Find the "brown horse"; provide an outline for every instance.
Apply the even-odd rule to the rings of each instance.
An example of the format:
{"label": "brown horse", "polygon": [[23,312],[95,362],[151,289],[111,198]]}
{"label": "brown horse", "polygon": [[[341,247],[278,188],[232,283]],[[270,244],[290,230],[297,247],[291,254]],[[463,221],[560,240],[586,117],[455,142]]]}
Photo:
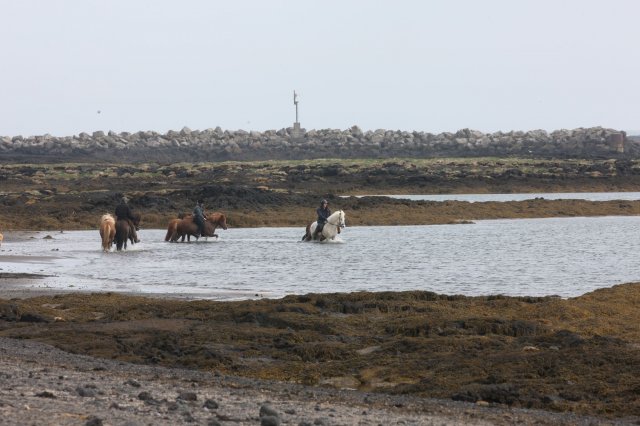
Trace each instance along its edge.
{"label": "brown horse", "polygon": [[[185,237],[189,243],[191,235],[199,239],[197,224],[193,220],[192,215],[186,215],[182,220],[175,219],[170,222],[169,229],[175,221],[175,231],[170,238],[170,242],[175,242],[179,239],[184,243]],[[220,227],[225,230],[227,230],[226,217],[223,213],[215,212],[206,216],[203,232],[203,236],[208,237],[219,237],[215,232],[216,228]],[[169,235],[170,230],[168,230],[167,235]]]}
{"label": "brown horse", "polygon": [[[116,249],[119,251],[123,249],[127,250],[127,240],[130,240],[131,244],[135,244],[132,226],[129,220],[123,219],[118,219],[115,224],[115,237]],[[134,220],[132,220],[133,226],[138,227],[141,219],[140,213],[136,212],[133,214]]]}
{"label": "brown horse", "polygon": [[178,224],[182,219],[177,218],[171,220],[168,225],[167,233],[165,237],[165,241],[169,241],[174,242],[178,239],[173,237],[177,234],[177,228]]}
{"label": "brown horse", "polygon": [[110,251],[112,245],[114,241],[116,232],[115,221],[111,214],[106,214],[102,216],[99,230],[102,241],[102,249],[106,252]]}

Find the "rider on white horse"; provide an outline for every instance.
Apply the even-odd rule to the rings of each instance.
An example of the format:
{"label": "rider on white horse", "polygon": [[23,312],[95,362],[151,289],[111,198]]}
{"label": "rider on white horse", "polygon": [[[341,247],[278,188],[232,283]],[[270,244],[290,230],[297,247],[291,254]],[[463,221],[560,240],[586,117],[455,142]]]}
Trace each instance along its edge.
{"label": "rider on white horse", "polygon": [[328,206],[328,201],[325,199],[323,199],[320,204],[320,207],[316,210],[318,218],[317,219],[317,225],[313,234],[312,239],[316,239],[321,232],[330,215],[331,215],[331,211]]}

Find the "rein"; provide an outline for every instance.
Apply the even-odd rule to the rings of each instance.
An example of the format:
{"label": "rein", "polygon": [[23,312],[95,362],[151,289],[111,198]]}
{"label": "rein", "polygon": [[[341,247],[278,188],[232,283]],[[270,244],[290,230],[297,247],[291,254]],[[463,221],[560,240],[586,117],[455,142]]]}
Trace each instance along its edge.
{"label": "rein", "polygon": [[328,219],[326,223],[336,227],[336,228],[340,228],[341,226],[339,222],[341,221],[339,219],[340,215],[338,215],[338,224],[331,223]]}

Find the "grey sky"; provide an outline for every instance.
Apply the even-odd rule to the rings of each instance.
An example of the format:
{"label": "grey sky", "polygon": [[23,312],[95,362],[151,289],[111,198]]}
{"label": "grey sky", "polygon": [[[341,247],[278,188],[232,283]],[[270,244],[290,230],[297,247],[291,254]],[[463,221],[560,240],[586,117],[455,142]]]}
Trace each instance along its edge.
{"label": "grey sky", "polygon": [[625,129],[640,129],[640,2],[633,0],[560,0],[324,1],[66,0],[0,0],[0,135],[69,135],[98,130],[128,131],[211,128],[259,130],[287,128],[295,120],[292,91],[299,91],[301,125],[308,129],[360,127],[368,131],[380,128],[440,132],[469,127],[483,132],[601,126]]}

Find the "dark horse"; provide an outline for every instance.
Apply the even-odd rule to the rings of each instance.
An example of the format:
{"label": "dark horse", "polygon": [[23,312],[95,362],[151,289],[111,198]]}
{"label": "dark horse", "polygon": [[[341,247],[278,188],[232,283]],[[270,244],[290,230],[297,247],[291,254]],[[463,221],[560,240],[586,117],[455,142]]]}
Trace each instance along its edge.
{"label": "dark horse", "polygon": [[[191,215],[187,215],[183,219],[179,220],[174,219],[169,224],[169,228],[165,239],[175,243],[179,238],[184,243],[185,237],[189,243],[191,235],[197,238],[200,236],[197,234],[198,228]],[[226,217],[223,213],[215,212],[214,213],[208,214],[204,223],[203,236],[208,237],[219,237],[215,232],[216,228],[220,227],[225,230],[227,230]]]}
{"label": "dark horse", "polygon": [[[129,220],[123,219],[118,219],[115,224],[116,230],[115,237],[116,249],[119,251],[123,249],[127,250],[127,240],[130,240],[132,245],[135,244],[134,237],[133,239],[132,229]],[[141,218],[140,212],[133,213],[134,220],[132,221],[134,226],[138,228]]]}

